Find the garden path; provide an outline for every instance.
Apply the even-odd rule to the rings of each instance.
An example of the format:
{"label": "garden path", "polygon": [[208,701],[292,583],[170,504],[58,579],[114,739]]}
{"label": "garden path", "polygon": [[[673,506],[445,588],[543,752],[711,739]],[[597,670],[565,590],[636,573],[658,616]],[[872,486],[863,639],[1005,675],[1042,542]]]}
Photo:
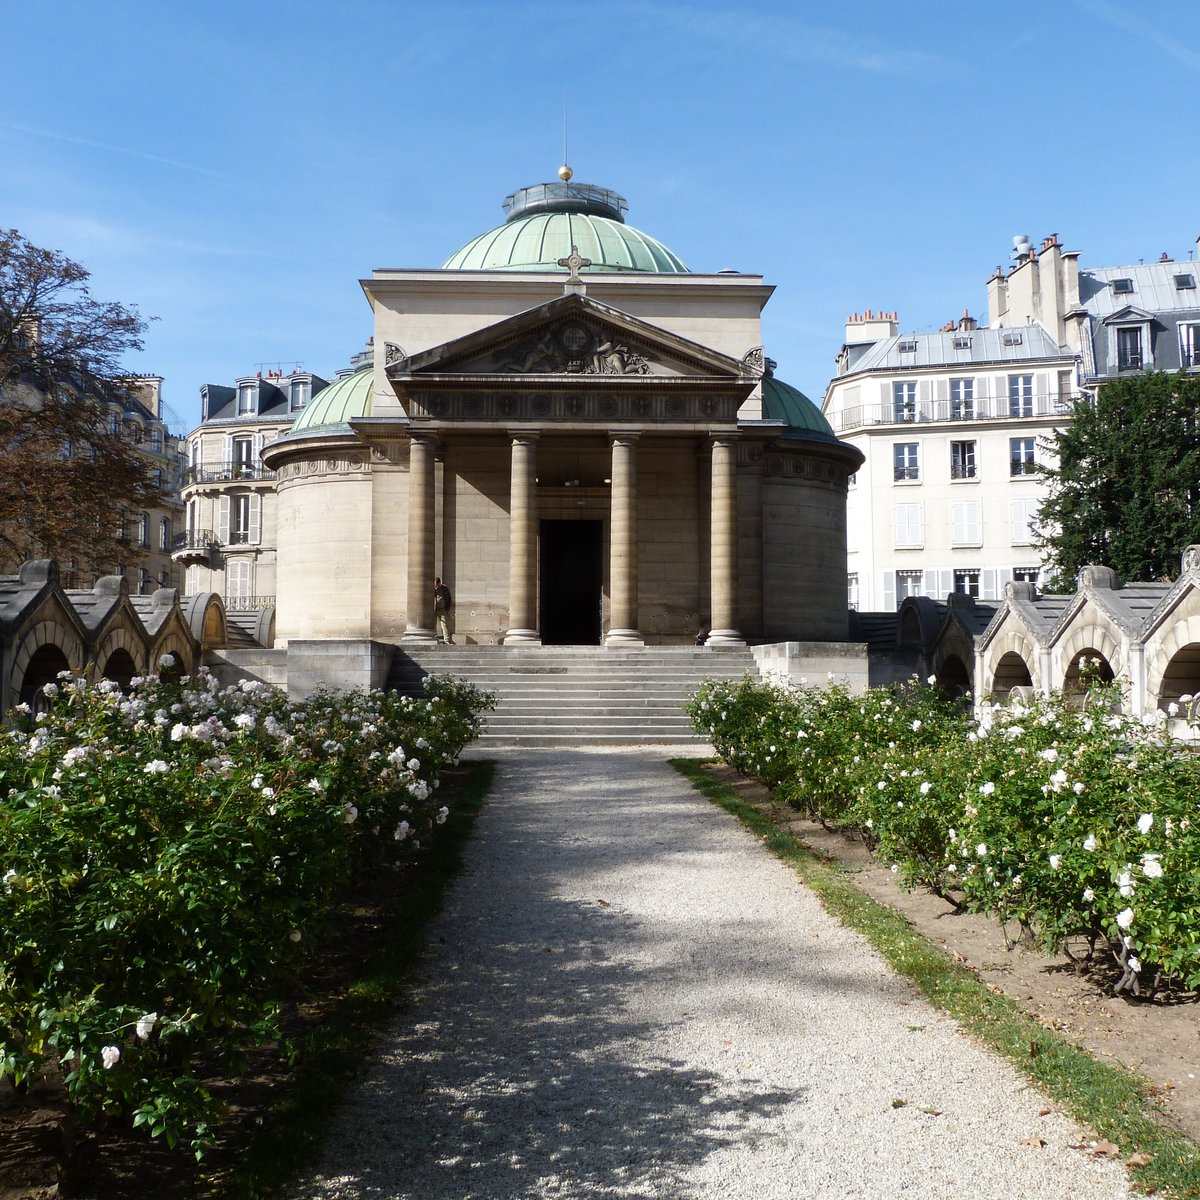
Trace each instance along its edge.
{"label": "garden path", "polygon": [[500,756],[494,791],[476,826],[464,870],[432,932],[429,958],[370,1072],[334,1130],[319,1172],[296,1189],[296,1197],[492,1200],[511,1197],[838,1198],[952,1197],[1099,1200],[1128,1195],[1122,1167],[1071,1148],[1083,1135],[1019,1077],[924,1003],[858,936],[835,923],[794,876],[731,818],[698,796],[654,751],[539,751]]}

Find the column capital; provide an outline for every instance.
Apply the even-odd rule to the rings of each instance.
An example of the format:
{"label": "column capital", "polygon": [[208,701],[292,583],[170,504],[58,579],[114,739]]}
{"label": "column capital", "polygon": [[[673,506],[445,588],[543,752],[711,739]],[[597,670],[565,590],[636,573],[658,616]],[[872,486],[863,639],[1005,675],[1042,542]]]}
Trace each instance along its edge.
{"label": "column capital", "polygon": [[540,439],[541,430],[536,430],[508,429],[506,433],[511,442],[515,444],[524,443],[535,443]]}
{"label": "column capital", "polygon": [[620,431],[616,432],[609,432],[607,436],[610,446],[614,446],[620,444],[636,444],[640,439],[642,435],[642,431]]}

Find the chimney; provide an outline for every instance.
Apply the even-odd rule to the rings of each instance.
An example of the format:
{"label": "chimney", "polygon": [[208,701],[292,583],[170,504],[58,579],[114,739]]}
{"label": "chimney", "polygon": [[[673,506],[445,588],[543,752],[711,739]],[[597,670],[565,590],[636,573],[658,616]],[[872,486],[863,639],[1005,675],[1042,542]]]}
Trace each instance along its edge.
{"label": "chimney", "polygon": [[973,331],[978,328],[978,323],[976,319],[970,316],[969,311],[965,308],[962,317],[959,319],[957,327],[960,332],[968,332]]}
{"label": "chimney", "polygon": [[875,313],[871,309],[861,313],[853,312],[846,322],[844,341],[846,345],[872,344],[884,338],[897,335],[898,329],[898,316],[896,311]]}

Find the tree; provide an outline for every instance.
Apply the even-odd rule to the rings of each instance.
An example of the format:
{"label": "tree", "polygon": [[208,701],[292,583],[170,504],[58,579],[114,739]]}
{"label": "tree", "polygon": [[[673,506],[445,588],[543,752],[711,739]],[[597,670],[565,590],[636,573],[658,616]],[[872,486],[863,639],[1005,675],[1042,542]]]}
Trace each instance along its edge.
{"label": "tree", "polygon": [[141,349],[145,323],[135,310],[90,296],[87,270],[62,254],[34,246],[16,230],[0,231],[0,560],[9,568],[28,558],[51,557],[100,570],[124,565],[135,557],[128,528],[131,512],[155,506],[163,498],[151,466],[125,431],[124,414],[137,404],[135,382],[121,364],[126,353]]}
{"label": "tree", "polygon": [[1126,580],[1164,580],[1178,577],[1183,548],[1200,542],[1200,377],[1157,372],[1120,378],[1101,386],[1095,398],[1085,397],[1073,403],[1070,424],[1055,434],[1051,447],[1058,465],[1041,468],[1048,481],[1048,495],[1039,512],[1039,542],[1058,577],[1057,584],[1070,589],[1082,565],[1105,564]]}

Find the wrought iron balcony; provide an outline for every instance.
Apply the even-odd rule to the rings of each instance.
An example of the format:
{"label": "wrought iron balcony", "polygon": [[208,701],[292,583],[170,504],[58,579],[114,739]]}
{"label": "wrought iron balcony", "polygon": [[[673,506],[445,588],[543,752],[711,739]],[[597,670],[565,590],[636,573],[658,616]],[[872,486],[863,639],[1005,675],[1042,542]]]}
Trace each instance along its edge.
{"label": "wrought iron balcony", "polygon": [[216,466],[201,465],[187,468],[184,474],[184,486],[206,483],[229,483],[270,481],[276,479],[276,472],[259,464],[241,463],[235,463]]}
{"label": "wrought iron balcony", "polygon": [[213,531],[205,529],[189,529],[175,535],[171,544],[171,556],[174,561],[183,562],[204,562],[210,560],[218,547],[218,543]]}
{"label": "wrought iron balcony", "polygon": [[1008,394],[997,397],[976,397],[971,400],[949,400],[919,403],[914,407],[893,407],[892,403],[852,406],[840,411],[834,410],[825,414],[836,433],[844,433],[865,427],[895,425],[918,425],[957,422],[985,422],[1058,418],[1070,415],[1076,395],[1048,394],[1019,397],[1015,412]]}
{"label": "wrought iron balcony", "polygon": [[226,612],[238,612],[261,611],[275,606],[275,596],[270,595],[252,596],[226,596],[224,600]]}

